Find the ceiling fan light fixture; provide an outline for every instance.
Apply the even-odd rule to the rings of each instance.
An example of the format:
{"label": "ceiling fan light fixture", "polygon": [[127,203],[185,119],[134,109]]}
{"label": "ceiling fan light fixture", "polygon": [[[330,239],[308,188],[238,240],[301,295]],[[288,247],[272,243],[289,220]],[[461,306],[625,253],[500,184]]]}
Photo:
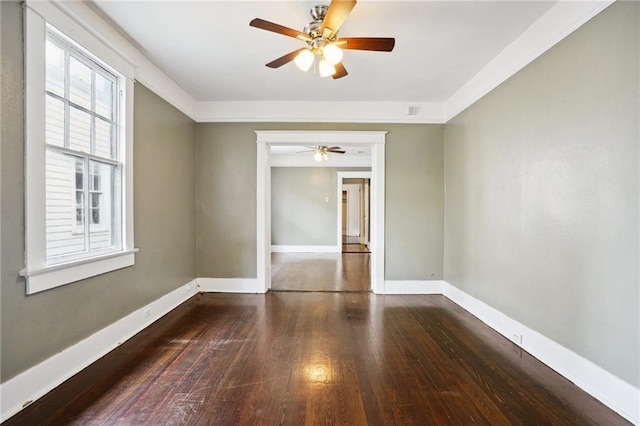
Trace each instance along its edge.
{"label": "ceiling fan light fixture", "polygon": [[294,60],[301,70],[307,71],[313,66],[314,74],[323,77],[331,76],[335,79],[343,78],[349,74],[342,62],[344,49],[366,51],[391,52],[395,45],[395,39],[388,37],[337,37],[342,25],[357,3],[357,0],[331,0],[329,5],[319,5],[311,8],[310,13],[313,20],[305,26],[303,32],[258,18],[251,20],[249,24],[252,27],[294,38],[305,42],[307,46],[293,51],[265,64],[268,68],[278,68]]}
{"label": "ceiling fan light fixture", "polygon": [[317,151],[314,155],[314,160],[318,162],[321,162],[323,159],[323,154],[319,151]]}
{"label": "ceiling fan light fixture", "polygon": [[341,61],[343,57],[343,51],[339,47],[334,44],[328,44],[323,48],[324,58],[332,64],[335,65]]}
{"label": "ceiling fan light fixture", "polygon": [[314,55],[311,50],[305,49],[298,54],[295,59],[295,63],[301,71],[306,71],[310,68],[314,61]]}
{"label": "ceiling fan light fixture", "polygon": [[327,77],[333,75],[336,71],[336,69],[334,65],[324,58],[319,62],[318,69],[321,77]]}

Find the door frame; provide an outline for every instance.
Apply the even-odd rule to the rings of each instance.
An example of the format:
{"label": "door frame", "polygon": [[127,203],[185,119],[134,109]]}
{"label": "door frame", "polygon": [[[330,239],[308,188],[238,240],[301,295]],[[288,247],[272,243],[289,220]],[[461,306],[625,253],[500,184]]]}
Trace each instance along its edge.
{"label": "door frame", "polygon": [[[369,179],[371,182],[372,178],[373,172],[361,171],[346,171],[342,172],[340,170],[337,174],[337,194],[339,202],[338,203],[337,216],[338,220],[337,229],[337,239],[339,246],[339,252],[342,252],[342,246],[341,242],[342,236],[342,203],[341,203],[343,187],[343,180],[352,178]],[[362,190],[364,191],[364,187]],[[362,217],[362,211],[361,214]]]}
{"label": "door frame", "polygon": [[[256,130],[257,157],[256,162],[256,232],[257,288],[261,292],[267,292],[271,287],[271,174],[270,151],[271,145],[291,145],[295,146],[324,145],[330,146],[337,145],[371,147],[371,176],[370,180],[371,202],[370,214],[371,218],[371,286],[373,293],[384,293],[385,225],[385,147],[387,131],[302,131]],[[341,246],[341,239],[336,242]]]}

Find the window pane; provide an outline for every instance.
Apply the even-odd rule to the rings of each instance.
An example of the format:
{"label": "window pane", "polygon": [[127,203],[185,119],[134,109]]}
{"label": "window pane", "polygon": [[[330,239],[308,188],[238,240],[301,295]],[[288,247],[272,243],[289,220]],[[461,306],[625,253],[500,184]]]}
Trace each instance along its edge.
{"label": "window pane", "polygon": [[113,133],[113,125],[99,118],[95,118],[95,150],[94,154],[107,158],[115,158],[113,146],[112,131]]}
{"label": "window pane", "polygon": [[75,185],[78,179],[78,175],[82,176],[84,172],[84,161],[80,158],[60,153],[53,150],[47,150],[46,158],[46,255],[48,260],[60,256],[78,253],[85,251],[85,243],[83,221],[84,200],[82,191],[78,192]]}
{"label": "window pane", "polygon": [[84,64],[72,56],[70,57],[70,100],[75,103],[88,109],[91,109],[91,78],[92,70]]}
{"label": "window pane", "polygon": [[45,127],[46,143],[51,145],[64,146],[64,102],[49,95],[46,95],[46,105],[45,118],[46,122]]}
{"label": "window pane", "polygon": [[75,187],[77,191],[82,191],[84,187],[84,163],[82,162],[76,162],[76,172],[75,174],[76,178]]}
{"label": "window pane", "polygon": [[90,149],[91,121],[91,115],[70,105],[69,128],[69,148],[89,153]]}
{"label": "window pane", "polygon": [[119,183],[116,180],[117,168],[114,166],[93,161],[90,161],[90,214],[89,218],[91,226],[90,238],[90,250],[93,251],[112,247],[119,246],[120,242],[118,237],[120,228],[121,218],[119,204],[119,192],[115,190]]}
{"label": "window pane", "polygon": [[96,74],[95,88],[96,104],[95,112],[109,119],[113,119],[113,89],[114,83],[99,74]]}
{"label": "window pane", "polygon": [[84,226],[83,228],[84,222],[84,192],[81,190],[76,190],[76,226],[78,227],[77,231],[83,233],[84,233]]}
{"label": "window pane", "polygon": [[65,67],[65,55],[64,50],[55,45],[54,43],[47,39],[46,46],[46,89],[51,92],[64,97]]}

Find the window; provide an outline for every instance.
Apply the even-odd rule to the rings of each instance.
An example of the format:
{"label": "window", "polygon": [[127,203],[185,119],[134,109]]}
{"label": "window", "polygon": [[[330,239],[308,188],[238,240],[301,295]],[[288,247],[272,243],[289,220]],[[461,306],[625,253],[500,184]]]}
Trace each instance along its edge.
{"label": "window", "polygon": [[27,278],[27,293],[33,293],[132,265],[134,260],[132,217],[132,85],[132,67],[126,62],[49,2],[28,2],[25,11],[26,41],[25,61],[26,137],[26,267],[22,274]]}
{"label": "window", "polygon": [[98,252],[118,251],[122,248],[118,231],[121,227],[120,188],[119,184],[122,167],[118,154],[118,136],[116,130],[119,123],[117,111],[117,99],[118,77],[81,52],[76,47],[49,28],[47,32],[46,50],[45,121],[46,167],[46,264],[54,264],[73,259],[89,257]]}

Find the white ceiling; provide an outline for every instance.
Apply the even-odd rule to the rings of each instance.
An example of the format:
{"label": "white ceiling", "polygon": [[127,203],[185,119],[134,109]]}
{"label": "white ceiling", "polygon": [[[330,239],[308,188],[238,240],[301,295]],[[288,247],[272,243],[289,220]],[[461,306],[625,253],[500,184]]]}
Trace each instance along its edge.
{"label": "white ceiling", "polygon": [[[435,115],[446,115],[437,109],[453,98],[505,52],[516,48],[518,42],[537,21],[549,20],[550,10],[555,9],[556,1],[493,0],[479,1],[390,1],[360,0],[342,27],[340,36],[396,37],[394,52],[345,51],[343,62],[350,74],[338,81],[302,72],[292,62],[278,69],[269,69],[263,64],[305,45],[300,40],[250,27],[250,20],[257,17],[300,30],[311,20],[308,9],[317,4],[328,4],[329,0],[303,1],[129,1],[93,0],[91,7],[110,22],[197,103],[257,104],[264,103],[263,114],[269,115],[273,102],[290,102],[292,116],[298,108],[292,102],[363,103],[363,110],[375,118],[375,104],[437,105]],[[567,22],[571,32],[578,26]],[[532,59],[542,52],[534,52]],[[548,38],[558,38],[554,33]]]}

